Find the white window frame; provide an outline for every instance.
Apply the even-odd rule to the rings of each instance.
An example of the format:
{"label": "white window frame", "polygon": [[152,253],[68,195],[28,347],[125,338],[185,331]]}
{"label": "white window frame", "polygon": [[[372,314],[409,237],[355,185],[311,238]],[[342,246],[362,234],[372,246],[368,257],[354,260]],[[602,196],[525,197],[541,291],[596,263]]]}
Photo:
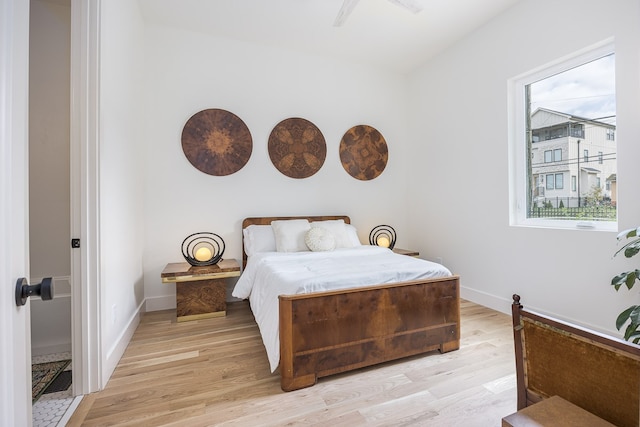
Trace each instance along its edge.
{"label": "white window frame", "polygon": [[553,173],[548,173],[550,174],[545,174],[545,181],[546,183],[545,188],[548,190],[554,190],[555,188],[555,177]]}
{"label": "white window frame", "polygon": [[553,152],[553,160],[554,162],[558,162],[562,161],[562,149],[554,149]]}
{"label": "white window frame", "polygon": [[527,181],[528,177],[527,166],[528,156],[526,140],[526,107],[525,90],[526,86],[572,68],[577,67],[615,52],[615,46],[612,38],[564,57],[531,71],[509,79],[508,84],[508,141],[509,163],[509,191],[510,195],[509,212],[509,221],[511,226],[563,229],[609,231],[618,231],[618,221],[596,221],[558,220],[539,218],[527,218],[527,194],[528,190]]}

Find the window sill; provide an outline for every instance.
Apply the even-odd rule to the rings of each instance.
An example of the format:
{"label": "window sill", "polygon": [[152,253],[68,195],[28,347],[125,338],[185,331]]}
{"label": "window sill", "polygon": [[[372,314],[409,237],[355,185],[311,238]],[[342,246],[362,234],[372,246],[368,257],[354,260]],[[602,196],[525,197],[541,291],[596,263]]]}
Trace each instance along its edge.
{"label": "window sill", "polygon": [[564,220],[551,220],[527,219],[521,221],[512,223],[511,225],[517,227],[541,228],[550,229],[574,230],[585,231],[593,231],[618,232],[618,225],[617,221],[586,221]]}

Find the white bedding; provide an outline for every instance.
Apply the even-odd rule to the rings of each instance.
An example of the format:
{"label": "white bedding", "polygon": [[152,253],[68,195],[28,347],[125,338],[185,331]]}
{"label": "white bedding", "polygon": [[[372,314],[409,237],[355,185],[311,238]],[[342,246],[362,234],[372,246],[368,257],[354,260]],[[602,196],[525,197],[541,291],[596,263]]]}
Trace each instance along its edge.
{"label": "white bedding", "polygon": [[375,246],[362,245],[358,247],[327,252],[301,252],[291,253],[271,252],[257,253],[248,258],[247,264],[232,293],[234,297],[248,299],[260,330],[267,353],[272,373],[278,367],[280,355],[279,340],[279,309],[278,296],[348,288],[448,276],[452,275],[448,269],[439,264],[408,256],[395,254],[391,250]]}

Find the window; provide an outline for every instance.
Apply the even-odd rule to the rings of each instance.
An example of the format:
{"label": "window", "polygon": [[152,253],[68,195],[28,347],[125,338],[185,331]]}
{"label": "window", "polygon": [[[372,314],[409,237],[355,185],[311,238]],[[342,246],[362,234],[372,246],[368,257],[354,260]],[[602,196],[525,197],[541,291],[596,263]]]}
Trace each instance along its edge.
{"label": "window", "polygon": [[596,186],[597,188],[601,188],[601,181],[600,177],[596,177]]}
{"label": "window", "polygon": [[584,138],[584,126],[583,124],[571,123],[570,126],[571,130],[570,133],[572,137],[579,138]]}
{"label": "window", "polygon": [[556,173],[558,174],[547,174],[545,178],[546,182],[546,189],[548,190],[559,189],[563,189],[564,185],[563,184],[563,176],[565,176],[561,173]]}
{"label": "window", "polygon": [[[594,191],[595,184],[601,185],[598,178],[617,175],[615,131],[616,127],[615,58],[613,43],[603,43],[583,51],[568,59],[566,58],[509,80],[510,110],[509,156],[510,184],[510,225],[562,228],[582,228],[586,222],[595,229],[617,230],[617,213],[615,205],[609,206],[609,201],[614,199],[615,185],[606,191]],[[564,176],[570,177],[570,186],[564,186]],[[561,210],[557,200],[563,201]],[[599,209],[592,209],[592,205],[598,205]]]}
{"label": "window", "polygon": [[549,174],[547,175],[546,176],[546,189],[550,190],[554,189],[554,176],[553,174]]}
{"label": "window", "polygon": [[562,160],[562,149],[556,149],[552,150],[548,150],[544,151],[544,161],[545,163],[558,162]]}
{"label": "window", "polygon": [[553,161],[557,162],[562,161],[562,149],[555,149],[553,153]]}

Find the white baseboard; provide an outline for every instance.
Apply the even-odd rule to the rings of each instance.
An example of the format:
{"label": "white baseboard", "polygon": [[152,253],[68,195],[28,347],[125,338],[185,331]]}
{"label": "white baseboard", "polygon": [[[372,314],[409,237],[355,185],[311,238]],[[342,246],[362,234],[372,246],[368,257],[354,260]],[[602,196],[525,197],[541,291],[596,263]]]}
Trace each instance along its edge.
{"label": "white baseboard", "polygon": [[53,345],[45,345],[37,347],[33,346],[31,350],[33,356],[39,356],[52,354],[72,352],[72,347],[71,342],[66,343],[60,343]]}
{"label": "white baseboard", "polygon": [[[512,316],[511,306],[514,300],[508,298],[500,297],[473,289],[461,286],[461,298]],[[563,321],[571,323],[614,337],[619,338],[621,334],[612,328],[603,328],[592,324],[568,317],[562,314],[549,312],[536,307],[526,305],[526,310],[537,312]]]}
{"label": "white baseboard", "polygon": [[158,311],[162,310],[175,309],[176,307],[176,299],[175,295],[166,295],[164,296],[155,297],[149,298],[145,298],[144,312]]}
{"label": "white baseboard", "polygon": [[139,324],[144,302],[138,306],[138,307],[132,316],[124,329],[114,344],[107,353],[105,362],[102,371],[102,384],[106,385],[131,340],[132,337]]}
{"label": "white baseboard", "polygon": [[484,306],[503,313],[511,315],[511,308],[512,300],[502,297],[500,297],[470,288],[461,286],[461,298]]}

